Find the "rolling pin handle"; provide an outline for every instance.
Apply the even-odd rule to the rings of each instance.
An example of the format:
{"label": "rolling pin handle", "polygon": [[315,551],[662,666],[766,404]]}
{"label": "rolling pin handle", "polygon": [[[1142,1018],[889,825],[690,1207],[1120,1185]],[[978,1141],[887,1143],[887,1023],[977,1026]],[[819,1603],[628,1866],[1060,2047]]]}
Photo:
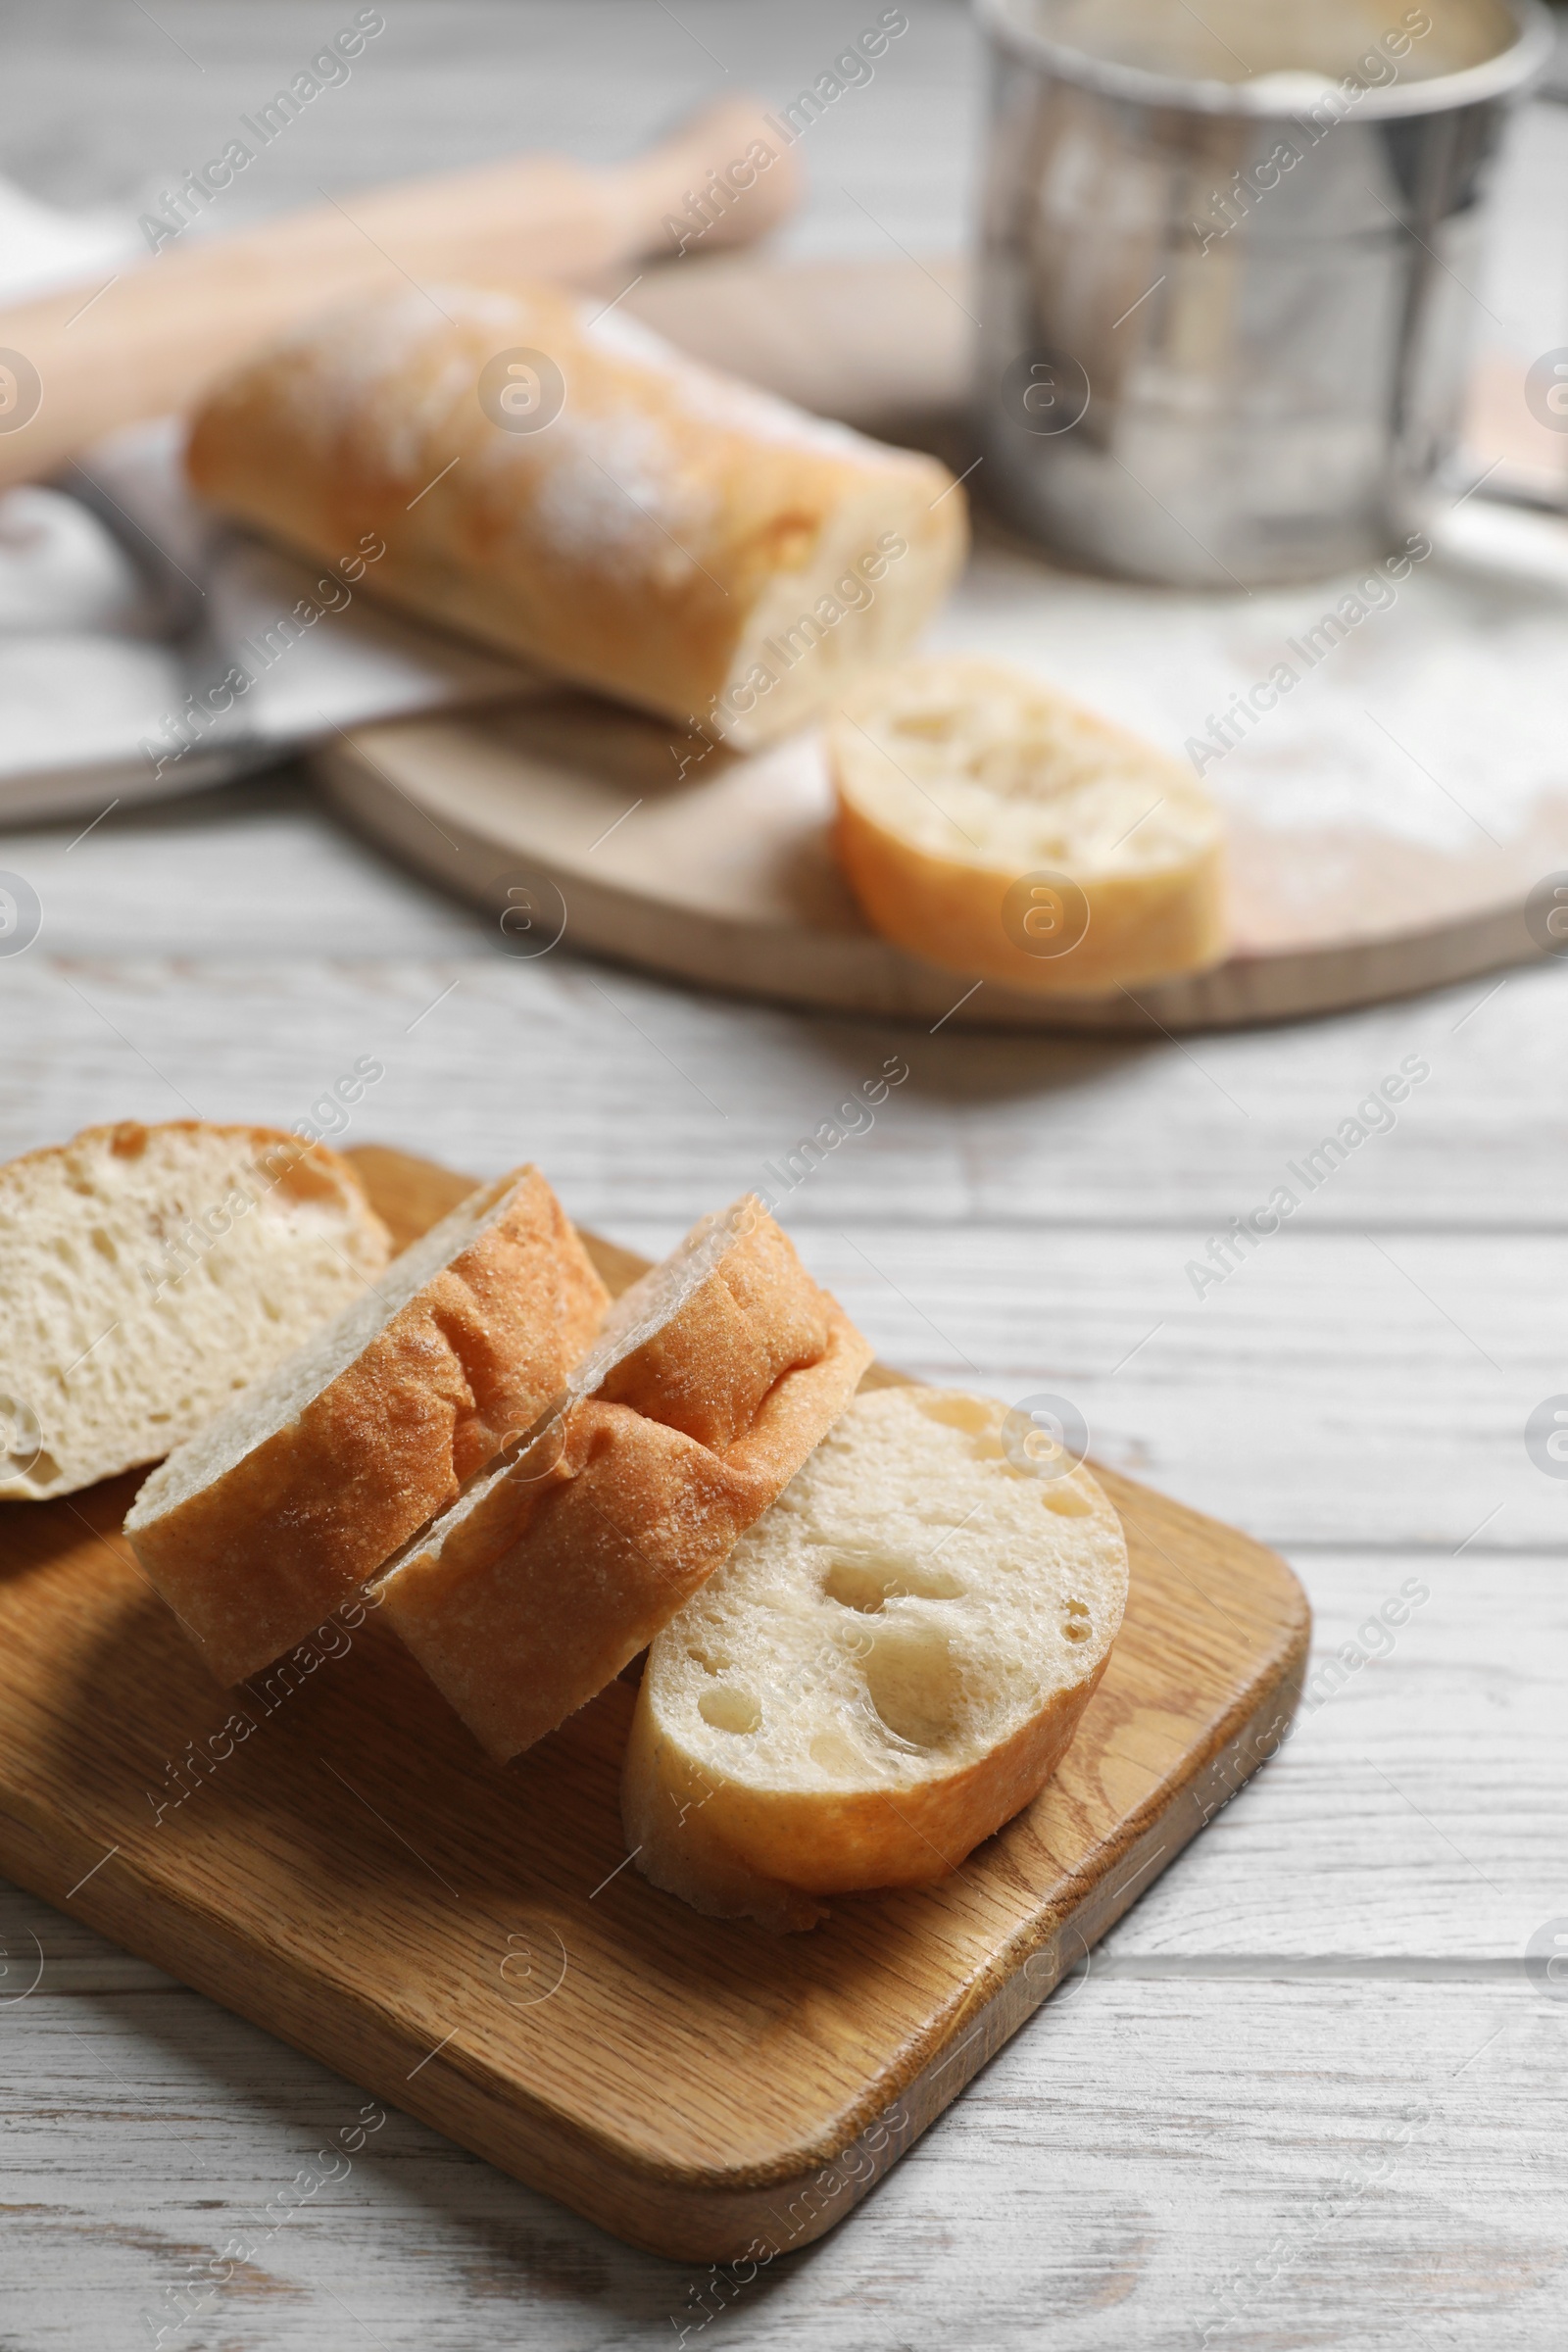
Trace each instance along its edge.
{"label": "rolling pin handle", "polygon": [[715,101],[688,120],[675,133],[635,160],[608,173],[628,250],[666,260],[694,250],[710,251],[756,241],[777,227],[798,205],[802,186],[801,170],[776,120],[755,99],[737,96]]}

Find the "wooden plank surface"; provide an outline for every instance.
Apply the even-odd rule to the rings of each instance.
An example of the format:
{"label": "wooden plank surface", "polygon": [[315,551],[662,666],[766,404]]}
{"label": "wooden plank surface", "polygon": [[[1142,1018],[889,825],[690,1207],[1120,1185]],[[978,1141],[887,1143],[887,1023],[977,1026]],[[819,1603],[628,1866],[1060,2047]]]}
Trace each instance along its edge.
{"label": "wooden plank surface", "polygon": [[[9,2237],[27,2352],[148,2338],[144,2314],[193,2346],[424,2345],[443,2352],[529,2337],[585,2352],[690,2342],[889,2352],[900,2346],[1197,2345],[1211,2321],[1227,2345],[1339,2341],[1376,2352],[1486,2339],[1510,2347],[1559,2342],[1564,2206],[1556,2083],[1562,2014],[1521,1984],[1115,1979],[1052,2002],[890,2177],[853,2226],[726,2294],[724,2273],[635,2254],[395,2112],[344,2161],[341,2134],[360,2126],[361,2094],[264,2035],[179,1995],[148,1991],[28,2004],[16,2031],[35,2092],[11,2123]],[[92,2115],[98,2153],[74,2176],[59,2169],[60,2108]],[[225,2286],[201,2295],[209,2259],[236,2237],[254,2253]],[[1239,2115],[1237,2083],[1255,2088]]]}
{"label": "wooden plank surface", "polygon": [[[1559,1233],[1568,1102],[1552,1079],[1568,1000],[1568,976],[1554,964],[1300,1028],[1165,1045],[1078,1039],[1008,1039],[734,1005],[599,966],[563,947],[537,962],[514,961],[450,903],[419,898],[284,786],[271,808],[250,787],[236,815],[218,793],[161,819],[149,838],[135,819],[68,853],[70,830],[4,835],[5,853],[44,898],[45,928],[35,949],[5,967],[7,1088],[0,1113],[43,1138],[65,1133],[112,1093],[145,1117],[172,1117],[198,1101],[205,1115],[305,1119],[350,1058],[375,1050],[386,1073],[357,1111],[321,1113],[352,1140],[373,1116],[378,1134],[418,1147],[432,1086],[449,1074],[441,1108],[443,1149],[462,1164],[491,1163],[548,1138],[553,1167],[586,1223],[685,1229],[694,1150],[735,1190],[795,1146],[897,1054],[911,1076],[786,1200],[788,1219],[815,1224],[891,1212],[901,1227],[960,1233],[997,1228],[1166,1232],[1177,1271],[1230,1217],[1258,1203],[1409,1054],[1431,1066],[1389,1131],[1358,1147],[1255,1261],[1255,1269],[1328,1232],[1422,1230],[1450,1238]],[[339,956],[329,930],[333,893],[347,901],[347,942]],[[1255,1279],[1252,1270],[1205,1297],[1211,1309]]]}
{"label": "wooden plank surface", "polygon": [[[897,1050],[912,1078],[782,1209],[807,1250],[843,1232],[896,1273],[906,1299],[864,1269],[856,1307],[886,1354],[961,1369],[917,1310],[937,1316],[1002,1394],[1018,1393],[978,1343],[1065,1378],[1112,1367],[1152,1325],[1126,1264],[1173,1269],[1412,1050],[1434,1067],[1395,1133],[1360,1152],[1261,1257],[1120,1374],[1152,1364],[1107,1451],[1290,1551],[1317,1610],[1316,1672],[1408,1575],[1432,1586],[1394,1648],[1348,1680],[1100,1947],[1095,1973],[1017,2035],[840,2232],[777,2264],[687,2344],[1187,2352],[1228,2312],[1222,2346],[1389,2352],[1489,2341],[1510,2352],[1556,2352],[1561,2338],[1563,2012],[1526,1978],[1525,1941],[1568,1906],[1564,1876],[1562,1489],[1531,1469],[1517,1422],[1453,1377],[1466,1348],[1436,1309],[1367,1287],[1368,1230],[1451,1312],[1498,1301],[1502,1326],[1471,1325],[1512,1380],[1561,1388],[1564,1101],[1562,975],[1544,970],[1380,1011],[1190,1047],[993,1040],[728,1006],[578,960],[510,965],[466,909],[436,897],[347,836],[294,780],[3,839],[0,862],[39,879],[47,929],[30,955],[0,965],[0,1152],[51,1141],[109,1111],[300,1119],[358,1053],[390,1047],[374,1132],[483,1168],[534,1150],[579,1216],[625,1241],[665,1247],[700,1200],[736,1188]],[[710,2270],[639,2255],[396,2113],[341,2170],[342,2140],[362,2102],[347,2081],[127,1959],[56,1910],[2,1894],[0,2336],[37,2352],[163,2340],[193,2352],[432,2352],[665,2345],[719,2300]],[[536,139],[610,161],[731,76],[790,96],[842,42],[843,9],[810,0],[787,12],[676,0],[677,24],[644,0],[401,0],[368,69],[230,193],[253,212]],[[48,11],[1,8],[0,164],[48,197],[137,206],[292,73],[335,24],[308,0],[156,0],[155,20],[102,0],[62,0]],[[961,5],[906,0],[911,33],[811,136],[812,201],[791,249],[823,253],[952,250],[975,149],[976,59]],[[1480,282],[1485,334],[1532,357],[1565,336],[1540,318],[1565,278],[1562,115],[1541,114],[1503,161],[1509,226]],[[240,2227],[267,2229],[291,2217],[209,2305],[190,2282]],[[955,1331],[953,1307],[1013,1274],[1015,1309]],[[1083,1264],[1070,1336],[1060,1333],[1056,1273],[1070,1250]],[[1386,2172],[1377,2152],[1422,2099],[1434,2110]],[[725,1112],[668,1084],[670,1054]],[[1267,1320],[1241,1303],[1264,1278],[1280,1281]]]}
{"label": "wooden plank surface", "polygon": [[[663,2254],[735,2262],[763,2245],[770,2260],[810,2241],[845,2215],[1246,1779],[1289,1728],[1310,1632],[1303,1594],[1282,1562],[1252,1543],[1109,1474],[1132,1563],[1127,1621],[1066,1758],[1037,1801],[934,1888],[841,1900],[820,1932],[785,1938],[707,1920],[626,1871],[617,1777],[634,1693],[617,1682],[513,1769],[490,1765],[392,1636],[361,1608],[232,1692],[217,1690],[119,1535],[134,1473],[55,1504],[0,1508],[0,1861],[21,1880],[315,2056],[341,2055],[362,2083],[630,2240]],[[368,1147],[357,1162],[400,1245],[415,1239],[466,1193],[467,1179],[429,1162]],[[613,1289],[642,1267],[614,1247],[595,1252]]]}

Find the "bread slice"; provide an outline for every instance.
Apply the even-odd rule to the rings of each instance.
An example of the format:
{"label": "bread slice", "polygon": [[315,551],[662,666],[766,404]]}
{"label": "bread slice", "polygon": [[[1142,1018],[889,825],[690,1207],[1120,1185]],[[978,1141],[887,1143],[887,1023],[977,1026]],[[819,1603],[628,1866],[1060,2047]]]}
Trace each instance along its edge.
{"label": "bread slice", "polygon": [[514,1435],[529,1428],[591,1344],[609,1296],[547,1182],[527,1166],[476,1191],[391,1264],[377,1285],[175,1453],[142,1486],[124,1528],[151,1580],[180,1617],[220,1681],[240,1681],[321,1623]]}
{"label": "bread slice", "polygon": [[0,1499],[47,1499],[164,1455],[217,1414],[243,1384],[265,1373],[364,1290],[387,1264],[391,1243],[350,1165],[332,1152],[272,1128],[181,1121],[149,1127],[129,1121],[86,1129],[68,1145],[34,1152],[0,1168]]}
{"label": "bread slice", "polygon": [[624,1765],[622,1804],[627,1845],[648,1879],[710,1915],[754,1918],[774,1931],[816,1925],[827,1894],[941,1879],[1037,1793],[1063,1754],[1105,1664],[1125,1607],[1128,1558],[1118,1517],[1087,1470],[1044,1477],[1009,1436],[1005,1406],[992,1399],[901,1385],[858,1397],[774,1506],[651,1645]]}
{"label": "bread slice", "polygon": [[209,395],[193,420],[187,461],[194,487],[218,509],[328,564],[348,565],[368,593],[563,677],[666,717],[701,757],[701,729],[742,751],[780,737],[822,710],[843,687],[903,654],[951,585],[968,544],[963,492],[936,460],[871,440],[701,366],[614,308],[551,286],[442,284],[334,311],[246,362]]}
{"label": "bread slice", "polygon": [[843,867],[870,922],[895,943],[936,963],[1035,994],[1099,994],[1199,970],[1224,957],[1228,941],[1223,820],[1212,796],[1187,766],[1026,674],[985,660],[952,656],[908,662],[841,702],[828,737],[837,797],[836,844]]}
{"label": "bread slice", "polygon": [[623,1293],[598,1343],[531,1442],[482,1477],[389,1567],[375,1589],[386,1617],[479,1740],[501,1761],[532,1744],[611,1682],[709,1575],[773,1500],[851,1398],[871,1351],[838,1305],[807,1275],[787,1238],[752,1196],[701,1221],[673,1255]]}

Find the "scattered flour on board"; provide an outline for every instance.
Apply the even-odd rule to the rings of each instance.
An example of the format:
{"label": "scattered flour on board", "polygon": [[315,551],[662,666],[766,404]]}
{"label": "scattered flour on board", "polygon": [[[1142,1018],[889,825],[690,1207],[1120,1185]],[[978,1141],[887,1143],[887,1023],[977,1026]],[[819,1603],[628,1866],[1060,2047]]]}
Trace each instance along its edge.
{"label": "scattered flour on board", "polygon": [[[1514,575],[1479,556],[1480,525],[1473,548],[1439,551],[1398,585],[1396,602],[1363,620],[1300,678],[1202,777],[1225,808],[1268,829],[1372,828],[1437,850],[1461,853],[1520,829],[1539,801],[1568,797],[1568,559],[1559,577]],[[983,546],[956,598],[932,631],[935,646],[1017,662],[1180,757],[1188,741],[1213,737],[1209,721],[1271,670],[1360,575],[1245,598],[1185,594],[1056,571],[1012,551]]]}

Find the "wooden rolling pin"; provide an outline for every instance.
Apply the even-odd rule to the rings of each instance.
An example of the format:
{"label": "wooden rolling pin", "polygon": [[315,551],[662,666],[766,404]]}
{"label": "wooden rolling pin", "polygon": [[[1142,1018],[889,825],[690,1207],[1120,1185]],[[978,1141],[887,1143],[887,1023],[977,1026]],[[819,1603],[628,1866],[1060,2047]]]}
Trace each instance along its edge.
{"label": "wooden rolling pin", "polygon": [[[606,172],[551,156],[530,156],[349,196],[228,237],[193,236],[125,270],[95,297],[81,284],[0,312],[0,486],[48,474],[76,450],[115,427],[189,406],[215,376],[255,348],[338,300],[442,277],[504,281],[510,277],[594,278],[649,255],[678,250],[667,220],[691,220],[699,252],[757,238],[789,213],[800,188],[795,161],[759,104],[736,97],[705,109],[668,141],[628,164]],[[708,228],[689,199],[705,197]]]}

